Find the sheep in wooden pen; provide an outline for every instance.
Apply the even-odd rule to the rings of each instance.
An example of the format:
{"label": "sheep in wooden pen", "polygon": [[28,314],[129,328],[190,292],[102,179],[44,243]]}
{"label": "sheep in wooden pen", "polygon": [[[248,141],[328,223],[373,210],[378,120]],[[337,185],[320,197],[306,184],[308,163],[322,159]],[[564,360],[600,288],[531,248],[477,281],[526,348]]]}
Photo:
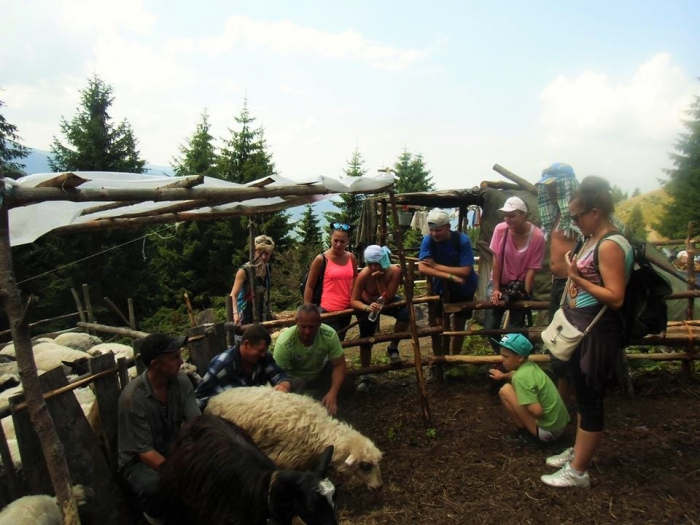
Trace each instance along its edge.
{"label": "sheep in wooden pen", "polygon": [[66,374],[73,374],[82,375],[88,372],[89,368],[88,362],[91,356],[87,353],[67,347],[53,343],[40,343],[33,347],[36,367],[43,370],[50,370],[59,366],[63,366]]}
{"label": "sheep in wooden pen", "polygon": [[103,342],[100,338],[86,333],[72,332],[58,335],[55,339],[55,343],[61,345],[85,352],[89,352],[92,347],[102,344]]}
{"label": "sheep in wooden pen", "polygon": [[[32,496],[26,496],[15,501],[6,506],[0,513],[0,525],[61,525],[63,522],[60,510],[55,497],[44,495],[34,495]],[[73,487],[73,494],[80,506],[85,504],[86,492],[90,492],[90,489],[84,490],[82,486],[78,485]]]}
{"label": "sheep in wooden pen", "polygon": [[131,346],[118,343],[101,343],[89,348],[88,353],[93,356],[102,355],[113,352],[115,361],[122,357],[129,359],[134,359],[134,351]]}
{"label": "sheep in wooden pen", "polygon": [[276,391],[267,387],[247,387],[230,389],[211,398],[205,413],[218,416],[236,423],[250,434],[257,445],[280,467],[299,470],[308,469],[327,445],[334,445],[334,452],[331,464],[337,471],[345,475],[358,478],[372,490],[383,486],[379,463],[383,455],[372,441],[348,425],[331,417],[323,406],[309,397]]}
{"label": "sheep in wooden pen", "polygon": [[183,427],[166,460],[160,468],[161,486],[158,497],[168,504],[167,523],[177,523],[266,525],[268,519],[279,525],[291,525],[293,518],[298,515],[308,525],[337,525],[334,504],[334,486],[325,476],[333,451],[332,445],[326,449],[320,459],[320,464],[315,472],[304,472],[281,470],[263,453],[239,426],[217,417],[204,415],[196,418]]}

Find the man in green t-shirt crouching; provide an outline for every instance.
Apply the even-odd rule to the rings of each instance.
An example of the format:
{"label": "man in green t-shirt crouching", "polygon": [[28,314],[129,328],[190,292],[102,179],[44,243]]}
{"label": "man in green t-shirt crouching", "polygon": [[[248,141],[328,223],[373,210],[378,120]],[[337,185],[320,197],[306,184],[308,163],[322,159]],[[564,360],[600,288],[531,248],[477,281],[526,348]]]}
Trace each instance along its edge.
{"label": "man in green t-shirt crouching", "polygon": [[[552,442],[559,438],[570,419],[566,407],[553,382],[538,365],[528,359],[533,347],[529,340],[521,334],[507,334],[499,341],[493,340],[499,345],[504,367],[507,372],[514,371],[510,384],[506,384],[500,389],[499,394],[516,427],[515,436],[503,440],[514,444],[527,442],[533,436],[541,442]],[[503,379],[506,374],[493,368],[490,372],[492,378],[498,380]]]}
{"label": "man in green t-shirt crouching", "polygon": [[330,326],[321,323],[321,313],[319,307],[309,302],[298,307],[296,325],[287,329],[280,335],[275,344],[273,354],[275,362],[291,376],[293,385],[302,379],[305,391],[319,398],[330,414],[336,415],[338,398],[346,397],[353,387],[351,378],[346,375],[346,361],[338,335]]}

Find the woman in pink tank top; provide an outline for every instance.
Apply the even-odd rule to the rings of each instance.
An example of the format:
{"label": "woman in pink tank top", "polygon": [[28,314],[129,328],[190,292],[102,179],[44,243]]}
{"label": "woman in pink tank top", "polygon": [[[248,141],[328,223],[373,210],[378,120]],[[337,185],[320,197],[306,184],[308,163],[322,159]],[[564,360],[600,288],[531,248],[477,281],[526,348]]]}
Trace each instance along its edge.
{"label": "woman in pink tank top", "polygon": [[[318,255],[311,264],[304,295],[304,302],[312,302],[313,291],[323,271],[323,289],[320,306],[323,312],[334,312],[349,309],[352,290],[357,273],[357,261],[354,255],[346,250],[349,245],[352,227],[342,223],[331,223],[331,247],[322,254]],[[344,330],[350,323],[352,314],[324,321],[337,331]],[[345,331],[338,334],[342,341],[345,336]],[[324,271],[324,256],[326,261]]]}

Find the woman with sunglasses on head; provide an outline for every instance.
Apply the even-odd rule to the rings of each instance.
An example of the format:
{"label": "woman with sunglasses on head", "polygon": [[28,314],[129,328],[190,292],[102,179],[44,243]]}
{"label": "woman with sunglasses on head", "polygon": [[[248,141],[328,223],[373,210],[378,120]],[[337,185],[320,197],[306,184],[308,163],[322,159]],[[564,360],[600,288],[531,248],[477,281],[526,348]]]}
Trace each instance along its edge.
{"label": "woman with sunglasses on head", "polygon": [[[313,302],[313,294],[318,280],[323,272],[323,290],[321,296],[320,306],[323,313],[340,311],[350,308],[351,295],[355,279],[357,275],[357,261],[354,255],[346,250],[349,246],[352,227],[343,223],[335,222],[331,224],[330,248],[315,258],[311,264],[304,294],[304,303]],[[329,325],[338,332],[347,327],[351,320],[351,314],[337,318],[325,320],[325,324]],[[346,331],[338,334],[341,341],[345,339]]]}
{"label": "woman with sunglasses on head", "polygon": [[[624,375],[623,348],[623,326],[617,311],[622,307],[625,296],[625,288],[630,276],[633,263],[633,251],[629,243],[617,229],[613,221],[614,206],[608,181],[598,177],[586,177],[572,195],[569,205],[571,219],[579,228],[583,236],[583,242],[578,250],[567,252],[565,257],[568,277],[563,308],[567,319],[580,331],[584,331],[604,308],[602,315],[582,340],[569,361],[579,409],[575,446],[558,455],[547,458],[546,465],[561,470],[540,478],[545,484],[554,487],[590,487],[590,479],[587,470],[594,453],[601,443],[603,427],[603,401],[606,388],[619,382]],[[597,246],[598,264],[594,263]]]}
{"label": "woman with sunglasses on head", "polygon": [[233,320],[237,325],[254,323],[253,298],[253,288],[250,281],[254,278],[255,284],[256,303],[260,321],[273,319],[270,309],[269,299],[270,283],[270,267],[269,262],[273,252],[275,244],[271,237],[262,234],[254,239],[254,255],[253,260],[245,264],[237,271],[234,283],[230,294],[233,300]]}

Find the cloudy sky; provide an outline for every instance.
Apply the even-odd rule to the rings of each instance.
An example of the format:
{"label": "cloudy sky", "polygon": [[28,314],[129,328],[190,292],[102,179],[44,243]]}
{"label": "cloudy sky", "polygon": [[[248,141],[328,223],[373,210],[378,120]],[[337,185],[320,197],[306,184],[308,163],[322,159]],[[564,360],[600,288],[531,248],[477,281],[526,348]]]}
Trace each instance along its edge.
{"label": "cloudy sky", "polygon": [[481,2],[444,0],[439,2],[327,1],[271,2],[264,0],[186,2],[166,0],[0,0],[0,98],[6,118],[18,127],[25,145],[46,151],[59,131],[60,116],[73,117],[88,77],[95,72],[114,88],[116,100],[111,114],[118,120],[127,118],[134,128],[144,158],[151,164],[168,165],[207,107],[215,137],[227,136],[247,95],[251,113],[263,127],[279,173],[288,177],[338,175],[357,146],[371,171],[393,163],[404,148],[413,153],[422,153],[439,189],[470,187],[483,181],[501,178],[491,168],[496,162],[534,182],[542,169],[556,160],[571,163],[579,175],[599,174],[630,191],[655,189],[682,126],[683,111],[700,91],[700,3],[693,1]]}

